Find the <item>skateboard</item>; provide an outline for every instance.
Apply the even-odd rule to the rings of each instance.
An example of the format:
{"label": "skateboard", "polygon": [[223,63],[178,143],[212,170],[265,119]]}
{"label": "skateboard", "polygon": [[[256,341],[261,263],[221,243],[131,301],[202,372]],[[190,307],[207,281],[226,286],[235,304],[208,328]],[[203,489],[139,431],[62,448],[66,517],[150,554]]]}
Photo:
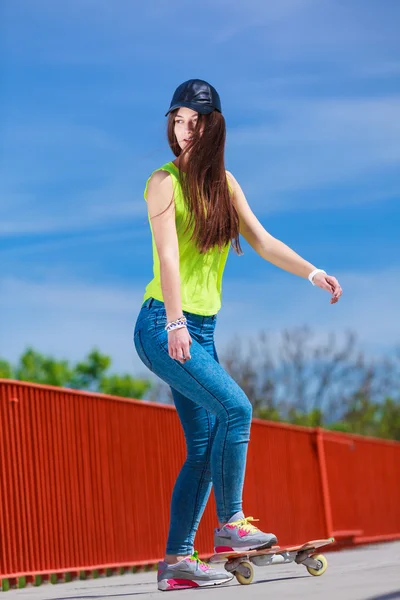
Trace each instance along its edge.
{"label": "skateboard", "polygon": [[274,546],[265,549],[244,551],[237,552],[233,551],[220,552],[211,556],[209,563],[224,563],[225,570],[235,575],[237,581],[241,584],[246,585],[252,582],[254,575],[254,570],[251,562],[257,566],[268,566],[274,564],[279,564],[295,562],[304,565],[309,573],[314,576],[321,576],[326,570],[328,565],[325,556],[314,552],[319,548],[326,546],[334,542],[334,538],[313,540],[301,545],[283,546]]}

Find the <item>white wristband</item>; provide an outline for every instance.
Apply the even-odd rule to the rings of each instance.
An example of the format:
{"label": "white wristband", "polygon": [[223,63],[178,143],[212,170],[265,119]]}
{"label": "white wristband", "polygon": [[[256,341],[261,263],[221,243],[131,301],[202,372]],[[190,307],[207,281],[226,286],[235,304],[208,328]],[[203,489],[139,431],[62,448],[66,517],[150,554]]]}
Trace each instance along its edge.
{"label": "white wristband", "polygon": [[182,324],[180,325],[176,325],[169,327],[171,328],[166,329],[167,332],[174,331],[182,328],[186,328],[187,326],[186,324]]}
{"label": "white wristband", "polygon": [[308,276],[309,281],[313,284],[311,285],[315,285],[313,281],[314,276],[318,273],[320,272],[325,274],[326,276],[326,272],[324,270],[320,269],[316,269],[312,271]]}

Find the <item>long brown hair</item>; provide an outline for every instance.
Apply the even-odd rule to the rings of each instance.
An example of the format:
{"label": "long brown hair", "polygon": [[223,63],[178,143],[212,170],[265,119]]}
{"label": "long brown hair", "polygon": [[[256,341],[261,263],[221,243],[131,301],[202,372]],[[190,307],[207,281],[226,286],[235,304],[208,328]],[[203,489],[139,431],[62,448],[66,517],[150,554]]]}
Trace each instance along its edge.
{"label": "long brown hair", "polygon": [[167,132],[169,144],[176,157],[183,156],[188,150],[191,154],[185,164],[185,171],[183,177],[181,170],[179,174],[184,200],[188,209],[188,218],[186,231],[193,228],[192,237],[201,253],[205,253],[216,245],[221,249],[231,241],[236,254],[242,254],[239,238],[239,215],[233,203],[228,185],[224,159],[224,151],[226,135],[225,119],[221,113],[214,111],[207,115],[199,114],[197,125],[192,137],[190,144],[183,152],[177,141],[174,130],[176,110],[168,114]]}

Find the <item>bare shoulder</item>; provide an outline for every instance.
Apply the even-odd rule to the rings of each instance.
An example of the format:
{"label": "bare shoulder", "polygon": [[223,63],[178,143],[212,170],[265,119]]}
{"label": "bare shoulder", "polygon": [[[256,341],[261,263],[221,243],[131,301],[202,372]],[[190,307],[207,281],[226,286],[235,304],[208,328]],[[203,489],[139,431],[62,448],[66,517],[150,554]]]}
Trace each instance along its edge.
{"label": "bare shoulder", "polygon": [[232,174],[231,172],[226,169],[225,168],[225,172],[227,177],[229,181],[229,183],[232,183],[236,181],[236,180]]}
{"label": "bare shoulder", "polygon": [[261,226],[253,212],[245,195],[240,185],[232,173],[227,171],[227,176],[233,191],[232,196],[232,201],[239,215],[240,223],[240,233],[247,239],[250,230],[259,232],[259,227]]}
{"label": "bare shoulder", "polygon": [[171,193],[173,189],[172,179],[170,175],[167,171],[159,170],[154,172],[150,178],[148,186],[148,194],[158,194]]}
{"label": "bare shoulder", "polygon": [[229,182],[234,188],[239,185],[236,179],[230,171],[226,170],[226,174]]}
{"label": "bare shoulder", "polygon": [[246,198],[242,189],[236,178],[234,176],[230,171],[226,171],[227,179],[228,179],[228,183],[232,191],[232,200],[238,210],[244,205],[248,205]]}
{"label": "bare shoulder", "polygon": [[146,198],[148,205],[149,216],[152,218],[159,214],[161,222],[162,222],[170,216],[174,215],[175,209],[173,184],[172,179],[169,173],[162,170],[158,170],[152,174],[148,184]]}

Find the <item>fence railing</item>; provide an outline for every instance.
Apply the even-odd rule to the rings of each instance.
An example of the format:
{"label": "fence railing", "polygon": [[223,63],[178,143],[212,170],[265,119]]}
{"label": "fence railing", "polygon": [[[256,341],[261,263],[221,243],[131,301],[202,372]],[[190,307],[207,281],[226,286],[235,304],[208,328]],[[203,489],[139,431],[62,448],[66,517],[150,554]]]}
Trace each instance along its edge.
{"label": "fence railing", "polygon": [[[29,582],[39,575],[45,578],[72,573],[114,570],[153,564],[163,556],[169,521],[169,510],[172,487],[185,457],[184,439],[175,409],[170,406],[0,379],[0,580],[14,581],[23,576]],[[260,519],[260,526],[277,534],[281,544],[304,542],[309,539],[334,536],[351,544],[400,538],[400,443],[256,420],[252,424],[244,493],[244,512]],[[210,555],[213,550],[213,530],[216,525],[215,502],[211,496],[195,541],[200,555]]]}

